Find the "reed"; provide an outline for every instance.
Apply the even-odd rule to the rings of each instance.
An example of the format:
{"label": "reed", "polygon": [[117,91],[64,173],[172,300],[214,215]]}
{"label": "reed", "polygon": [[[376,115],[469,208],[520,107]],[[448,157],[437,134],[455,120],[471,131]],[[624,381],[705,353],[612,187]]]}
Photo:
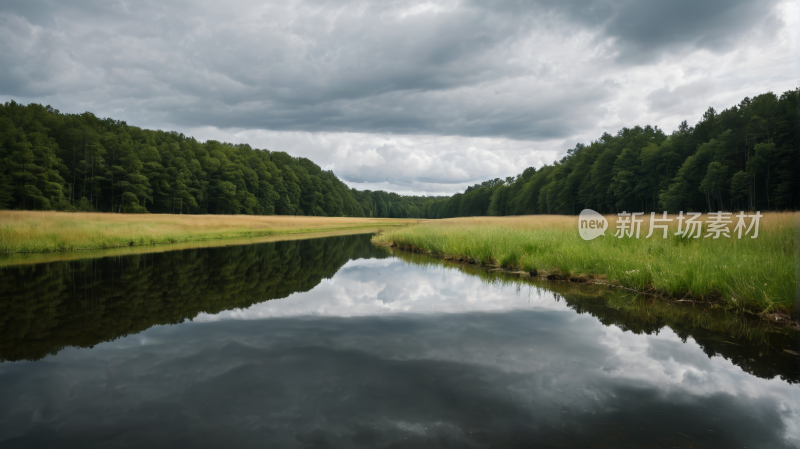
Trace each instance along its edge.
{"label": "reed", "polygon": [[409,220],[394,219],[332,217],[223,215],[196,215],[81,213],[23,211],[0,211],[0,254],[34,253],[164,244],[170,243],[263,237],[274,235],[394,226],[404,224]]}
{"label": "reed", "polygon": [[577,233],[577,216],[560,216],[480,217],[439,220],[408,228],[394,229],[374,237],[373,242],[449,257],[470,259],[480,263],[522,270],[545,272],[567,278],[590,278],[641,291],[645,291],[677,299],[691,299],[703,301],[723,300],[730,306],[765,314],[776,313],[790,316],[795,313],[795,213],[764,213],[757,238],[709,238],[687,239],[675,235],[677,225],[674,220],[667,239],[663,239],[660,231],[646,239],[650,219],[645,219],[640,238],[614,238],[616,216],[607,216],[609,227],[607,234],[590,241],[583,241]]}

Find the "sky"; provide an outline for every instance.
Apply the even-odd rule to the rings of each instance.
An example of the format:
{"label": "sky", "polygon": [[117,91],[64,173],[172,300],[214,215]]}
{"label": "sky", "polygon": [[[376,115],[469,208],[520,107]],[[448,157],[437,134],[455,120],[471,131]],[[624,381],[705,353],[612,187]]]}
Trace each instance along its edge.
{"label": "sky", "polygon": [[655,125],[670,133],[684,120],[694,125],[709,106],[722,110],[768,90],[779,94],[798,86],[800,77],[798,39],[800,9],[795,2],[771,0],[642,1],[624,0],[439,1],[226,1],[69,1],[5,0],[0,3],[0,101],[36,102],[70,113],[90,112],[145,128],[175,130],[198,139],[240,143],[306,158],[333,172],[351,187],[419,195],[449,195],[491,178],[514,176],[530,166],[540,167],[563,157],[569,149],[625,127]]}

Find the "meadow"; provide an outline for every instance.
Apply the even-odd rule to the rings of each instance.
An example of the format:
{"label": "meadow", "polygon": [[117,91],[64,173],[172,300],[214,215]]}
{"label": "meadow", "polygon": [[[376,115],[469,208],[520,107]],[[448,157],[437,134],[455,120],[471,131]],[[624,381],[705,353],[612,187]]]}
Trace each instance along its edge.
{"label": "meadow", "polygon": [[[479,217],[439,220],[412,227],[391,230],[373,237],[376,243],[468,262],[530,272],[553,279],[609,284],[684,301],[712,302],[765,315],[793,316],[795,312],[795,251],[796,213],[764,213],[760,221],[758,238],[751,238],[754,231],[740,239],[733,231],[730,237],[705,238],[707,216],[701,217],[704,224],[701,238],[687,238],[677,235],[677,221],[673,215],[667,239],[659,229],[649,238],[645,237],[650,230],[649,215],[644,220],[639,238],[614,238],[617,216],[605,216],[610,225],[605,235],[586,242],[578,235],[578,216],[553,216]],[[732,232],[736,223],[736,218],[729,227]]]}
{"label": "meadow", "polygon": [[82,250],[220,240],[252,238],[280,235],[394,226],[417,221],[398,219],[331,217],[230,215],[119,214],[107,213],[82,213],[22,211],[0,211],[0,254],[35,253]]}

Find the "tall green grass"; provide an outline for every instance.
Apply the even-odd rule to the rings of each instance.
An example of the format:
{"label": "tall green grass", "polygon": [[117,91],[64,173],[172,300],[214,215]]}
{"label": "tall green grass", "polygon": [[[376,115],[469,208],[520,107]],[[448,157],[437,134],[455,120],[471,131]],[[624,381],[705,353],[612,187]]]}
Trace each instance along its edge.
{"label": "tall green grass", "polygon": [[373,238],[376,243],[394,244],[403,249],[416,249],[439,255],[472,259],[480,263],[530,271],[535,270],[571,277],[579,276],[604,277],[611,283],[642,291],[648,291],[672,297],[705,300],[721,298],[731,306],[766,313],[776,312],[793,315],[795,299],[794,220],[792,214],[767,214],[762,221],[759,238],[684,239],[671,233],[669,238],[618,239],[613,237],[613,224],[608,234],[591,241],[584,241],[578,236],[576,217],[545,217],[544,225],[522,226],[519,218],[511,219],[482,220],[475,225],[465,220],[450,222],[445,221],[389,231]]}

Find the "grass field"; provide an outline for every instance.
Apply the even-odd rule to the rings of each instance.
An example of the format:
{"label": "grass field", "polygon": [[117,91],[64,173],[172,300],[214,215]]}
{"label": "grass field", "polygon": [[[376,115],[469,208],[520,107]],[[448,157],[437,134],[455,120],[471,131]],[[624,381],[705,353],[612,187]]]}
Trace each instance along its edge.
{"label": "grass field", "polygon": [[150,214],[141,215],[102,213],[76,213],[21,211],[0,211],[0,254],[35,253],[164,244],[171,243],[264,237],[274,235],[395,226],[417,221],[399,219],[285,216],[213,215],[184,215]]}
{"label": "grass field", "polygon": [[527,271],[535,270],[570,279],[590,279],[679,299],[708,301],[721,299],[731,306],[765,314],[775,313],[793,316],[795,312],[795,213],[765,213],[761,220],[758,238],[737,238],[733,233],[730,237],[689,239],[676,236],[677,225],[674,220],[667,239],[658,231],[650,238],[645,238],[649,229],[649,217],[644,221],[640,238],[614,238],[616,216],[607,216],[609,228],[605,235],[590,241],[583,241],[577,232],[578,216],[477,217],[439,220],[407,228],[389,230],[374,237],[373,242],[396,245],[400,248]]}

